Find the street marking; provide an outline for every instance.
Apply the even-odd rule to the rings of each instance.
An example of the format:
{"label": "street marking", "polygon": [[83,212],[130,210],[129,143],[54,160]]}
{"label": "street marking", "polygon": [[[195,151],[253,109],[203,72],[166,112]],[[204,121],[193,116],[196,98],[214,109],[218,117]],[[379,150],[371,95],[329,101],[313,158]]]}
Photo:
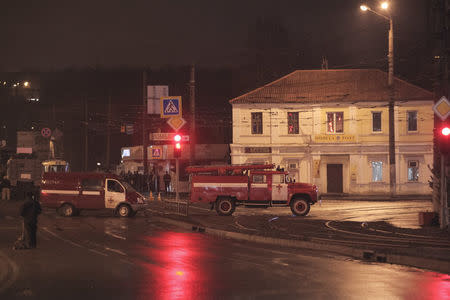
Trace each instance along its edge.
{"label": "street marking", "polygon": [[126,240],[126,237],[125,237],[115,234],[108,230],[105,230],[105,234],[109,235],[116,238],[123,240]]}
{"label": "street marking", "polygon": [[72,241],[65,239],[54,233],[49,230],[45,227],[42,228],[42,229],[51,235],[57,238],[70,244],[80,248],[85,248],[85,247]]}
{"label": "street marking", "polygon": [[246,227],[238,223],[238,221],[235,221],[236,226],[242,229],[253,231],[258,231],[258,230]]}
{"label": "street marking", "polygon": [[127,254],[119,250],[111,248],[105,246],[104,249],[110,251],[124,256],[128,256]]}
{"label": "street marking", "polygon": [[88,248],[84,246],[74,242],[67,239],[65,239],[47,229],[46,227],[43,227],[43,231],[44,230],[51,235],[63,241],[80,248],[85,249],[96,254],[104,256],[108,256],[108,254],[103,253],[93,249]]}
{"label": "street marking", "polygon": [[97,254],[107,257],[109,255],[104,253],[103,253],[93,249],[87,249],[90,251]]}

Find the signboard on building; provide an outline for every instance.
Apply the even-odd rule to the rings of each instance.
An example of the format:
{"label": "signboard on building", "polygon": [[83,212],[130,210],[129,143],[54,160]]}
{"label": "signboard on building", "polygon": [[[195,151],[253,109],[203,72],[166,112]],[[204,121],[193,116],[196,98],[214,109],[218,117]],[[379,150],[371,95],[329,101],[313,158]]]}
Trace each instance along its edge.
{"label": "signboard on building", "polygon": [[32,154],[32,148],[30,147],[17,147],[17,154]]}
{"label": "signboard on building", "polygon": [[169,87],[166,85],[156,85],[152,86],[147,86],[147,113],[150,114],[161,114],[161,100],[159,100],[163,97],[167,97],[169,94]]}
{"label": "signboard on building", "polygon": [[245,153],[271,153],[272,151],[271,147],[245,147]]}
{"label": "signboard on building", "polygon": [[182,100],[181,96],[172,96],[168,97],[162,97],[160,101],[161,101],[161,118],[165,118],[180,117],[182,116]]}
{"label": "signboard on building", "polygon": [[344,135],[332,134],[327,135],[325,134],[314,135],[314,142],[317,143],[354,143],[356,140],[354,135],[348,135],[342,134]]}

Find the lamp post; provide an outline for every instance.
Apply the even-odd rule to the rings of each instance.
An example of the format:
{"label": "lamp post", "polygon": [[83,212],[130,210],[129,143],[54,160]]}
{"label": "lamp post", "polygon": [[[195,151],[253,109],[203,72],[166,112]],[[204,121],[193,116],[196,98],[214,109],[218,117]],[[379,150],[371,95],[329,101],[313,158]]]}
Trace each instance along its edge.
{"label": "lamp post", "polygon": [[[388,112],[389,110],[389,158],[390,180],[390,192],[391,196],[394,196],[396,192],[396,171],[395,146],[395,118],[394,109],[395,105],[394,94],[394,85],[393,81],[394,73],[394,63],[393,30],[393,20],[391,14],[387,15],[381,13],[365,5],[361,5],[360,8],[363,11],[369,11],[389,21],[388,49],[388,77],[389,99]],[[381,3],[380,7],[384,10],[389,10],[389,3],[385,1]]]}

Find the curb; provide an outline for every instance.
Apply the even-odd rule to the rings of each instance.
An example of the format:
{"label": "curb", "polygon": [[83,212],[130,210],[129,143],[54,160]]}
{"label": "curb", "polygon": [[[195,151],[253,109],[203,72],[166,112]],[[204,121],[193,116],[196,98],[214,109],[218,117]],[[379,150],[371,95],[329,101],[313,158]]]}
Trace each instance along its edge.
{"label": "curb", "polygon": [[197,224],[180,221],[158,216],[151,217],[158,221],[177,226],[184,229],[207,233],[222,238],[228,238],[278,246],[290,247],[313,250],[326,251],[348,256],[365,261],[395,264],[409,266],[436,271],[443,273],[450,274],[450,262],[441,260],[406,255],[379,253],[372,250],[367,250],[343,246],[318,243],[307,241],[291,240],[253,235],[210,228],[202,228]]}
{"label": "curb", "polygon": [[0,252],[0,294],[1,294],[7,290],[17,279],[19,271],[19,268],[15,262],[11,260],[8,256],[1,251]]}

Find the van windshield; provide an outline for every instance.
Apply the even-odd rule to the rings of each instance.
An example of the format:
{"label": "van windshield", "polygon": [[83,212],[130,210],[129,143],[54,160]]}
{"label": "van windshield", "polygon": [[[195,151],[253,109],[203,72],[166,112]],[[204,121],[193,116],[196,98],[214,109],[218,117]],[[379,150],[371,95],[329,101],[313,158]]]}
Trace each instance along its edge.
{"label": "van windshield", "polygon": [[121,181],[121,184],[124,185],[127,191],[136,192],[137,192],[129,183]]}

